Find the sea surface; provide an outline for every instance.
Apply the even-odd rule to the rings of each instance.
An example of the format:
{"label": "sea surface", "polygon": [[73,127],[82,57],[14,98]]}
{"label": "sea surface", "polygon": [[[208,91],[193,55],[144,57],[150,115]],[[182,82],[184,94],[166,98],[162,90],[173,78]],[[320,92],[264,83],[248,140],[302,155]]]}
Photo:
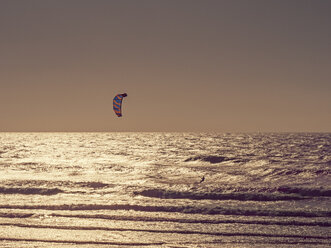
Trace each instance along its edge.
{"label": "sea surface", "polygon": [[331,133],[251,133],[247,134],[215,133],[0,133],[0,247],[156,247],[308,247],[331,247]]}

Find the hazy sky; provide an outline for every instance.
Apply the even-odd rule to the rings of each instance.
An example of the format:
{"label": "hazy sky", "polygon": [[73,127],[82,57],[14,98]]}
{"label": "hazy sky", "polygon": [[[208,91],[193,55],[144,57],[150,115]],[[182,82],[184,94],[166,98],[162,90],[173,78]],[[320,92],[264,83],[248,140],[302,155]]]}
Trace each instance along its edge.
{"label": "hazy sky", "polygon": [[[0,131],[218,131],[222,132],[263,131],[331,131],[331,1],[308,0],[224,0],[117,0],[0,0]],[[129,96],[124,99],[123,118],[117,118],[112,109],[112,100],[115,94],[124,92]]]}

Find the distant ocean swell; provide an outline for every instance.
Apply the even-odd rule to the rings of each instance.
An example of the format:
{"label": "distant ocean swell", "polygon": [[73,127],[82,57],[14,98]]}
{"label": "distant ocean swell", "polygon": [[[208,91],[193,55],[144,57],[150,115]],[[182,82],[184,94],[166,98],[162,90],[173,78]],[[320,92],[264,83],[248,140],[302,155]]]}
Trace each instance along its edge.
{"label": "distant ocean swell", "polygon": [[87,210],[128,210],[148,212],[175,212],[182,213],[195,214],[218,215],[218,214],[225,215],[232,215],[255,216],[271,216],[304,217],[331,217],[331,211],[314,211],[314,212],[299,210],[280,210],[276,209],[272,210],[264,209],[252,209],[232,208],[228,208],[211,205],[210,207],[205,205],[201,206],[192,205],[184,206],[164,206],[146,205],[116,204],[112,205],[90,204],[64,204],[62,205],[0,205],[0,209],[29,209],[52,210],[66,210],[70,211]]}

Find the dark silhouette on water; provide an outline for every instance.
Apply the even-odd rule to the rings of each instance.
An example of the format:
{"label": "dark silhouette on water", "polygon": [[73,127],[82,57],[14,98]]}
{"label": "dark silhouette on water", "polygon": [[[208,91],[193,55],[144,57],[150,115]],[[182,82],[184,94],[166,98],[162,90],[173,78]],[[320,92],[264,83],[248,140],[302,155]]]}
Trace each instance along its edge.
{"label": "dark silhouette on water", "polygon": [[200,182],[201,184],[205,179],[205,177],[203,176]]}

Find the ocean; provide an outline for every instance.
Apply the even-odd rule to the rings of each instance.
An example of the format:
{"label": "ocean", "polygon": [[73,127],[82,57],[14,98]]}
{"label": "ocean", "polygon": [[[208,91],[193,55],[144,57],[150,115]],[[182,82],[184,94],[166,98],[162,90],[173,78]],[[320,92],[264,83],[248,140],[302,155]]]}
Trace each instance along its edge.
{"label": "ocean", "polygon": [[0,247],[172,247],[307,247],[331,247],[331,133],[323,133],[139,133],[0,133]]}

